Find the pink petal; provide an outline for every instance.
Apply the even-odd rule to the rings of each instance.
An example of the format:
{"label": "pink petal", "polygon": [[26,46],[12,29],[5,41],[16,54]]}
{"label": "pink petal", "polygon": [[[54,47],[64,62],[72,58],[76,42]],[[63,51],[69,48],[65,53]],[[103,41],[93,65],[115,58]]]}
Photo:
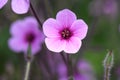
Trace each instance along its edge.
{"label": "pink petal", "polygon": [[32,50],[32,54],[35,55],[39,50],[40,52],[41,48],[40,44],[33,44],[31,48]]}
{"label": "pink petal", "polygon": [[80,19],[81,20],[76,20],[72,25],[70,29],[73,31],[73,35],[76,37],[79,37],[81,40],[85,38],[88,30],[88,26],[84,21]]}
{"label": "pink petal", "polygon": [[36,37],[34,41],[34,44],[39,44],[43,42],[45,38],[44,34],[39,30],[36,30],[34,33]]}
{"label": "pink petal", "polygon": [[43,36],[42,32],[38,31],[36,31],[35,36],[36,34],[36,38],[32,44],[32,54],[36,54],[37,52],[41,50],[41,46],[43,41],[44,41],[44,34]]}
{"label": "pink petal", "polygon": [[62,10],[57,13],[56,20],[60,22],[64,27],[70,27],[75,20],[76,20],[76,16],[75,13],[74,13],[68,9],[63,9],[65,10]]}
{"label": "pink petal", "polygon": [[59,38],[46,38],[45,41],[46,45],[48,49],[54,52],[60,52],[64,49],[66,44],[64,40],[60,40]]}
{"label": "pink petal", "polygon": [[62,27],[61,26],[55,19],[51,18],[50,18],[44,22],[43,26],[43,30],[44,34],[48,37],[60,37],[60,36],[59,32]]}
{"label": "pink petal", "polygon": [[12,5],[11,3],[12,9],[13,11],[18,14],[22,14],[27,13],[30,5],[29,0],[12,0]]}
{"label": "pink petal", "polygon": [[[11,38],[10,40],[9,38],[8,44],[10,49],[18,53],[18,52],[22,52],[23,51],[26,55],[28,47],[28,43],[26,43],[23,41],[22,40],[22,39],[15,38]],[[41,47],[39,43],[37,45],[36,41],[35,43],[31,45],[32,54],[34,55],[35,54],[41,49]]]}
{"label": "pink petal", "polygon": [[23,23],[20,24],[23,24],[24,30],[24,31],[28,32],[31,31],[35,33],[38,33],[39,32],[39,28],[37,20],[33,17],[28,17],[23,20]]}
{"label": "pink petal", "polygon": [[8,0],[0,0],[0,9],[6,4]]}
{"label": "pink petal", "polygon": [[28,25],[30,25],[25,27],[27,27],[31,26],[33,30],[34,29],[37,29],[38,31],[39,28],[37,20],[33,17],[30,16],[30,17],[25,18],[24,20],[24,24]]}
{"label": "pink petal", "polygon": [[24,31],[25,27],[25,26],[22,20],[19,20],[15,22],[11,25],[10,32],[12,36],[21,37],[23,37],[25,33],[25,29]]}
{"label": "pink petal", "polygon": [[66,45],[64,51],[67,53],[74,54],[72,53],[77,53],[78,52],[80,48],[82,43],[79,38],[75,37],[71,37],[71,39],[66,42]]}
{"label": "pink petal", "polygon": [[16,38],[10,38],[8,41],[8,45],[10,49],[16,52],[24,51],[24,53],[27,49],[27,45],[20,39]]}
{"label": "pink petal", "polygon": [[28,17],[23,20],[18,20],[16,21],[11,25],[10,32],[12,36],[21,37],[22,37],[27,33],[31,31],[37,33],[39,31],[38,26],[38,24],[35,18],[31,17]]}

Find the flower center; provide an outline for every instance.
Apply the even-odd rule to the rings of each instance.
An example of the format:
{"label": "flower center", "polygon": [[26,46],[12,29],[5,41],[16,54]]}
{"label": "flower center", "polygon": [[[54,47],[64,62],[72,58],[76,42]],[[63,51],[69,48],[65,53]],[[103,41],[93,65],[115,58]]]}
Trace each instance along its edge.
{"label": "flower center", "polygon": [[35,37],[36,36],[32,33],[30,33],[26,35],[26,41],[30,43],[32,43],[34,41]]}
{"label": "flower center", "polygon": [[61,37],[64,39],[69,39],[72,35],[71,31],[68,29],[63,29],[61,32]]}

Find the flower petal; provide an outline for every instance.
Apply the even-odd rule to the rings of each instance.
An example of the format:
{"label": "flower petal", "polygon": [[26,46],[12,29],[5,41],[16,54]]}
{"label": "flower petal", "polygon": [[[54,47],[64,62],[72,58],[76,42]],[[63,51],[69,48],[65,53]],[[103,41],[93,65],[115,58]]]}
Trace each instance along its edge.
{"label": "flower petal", "polygon": [[15,21],[11,26],[10,30],[10,34],[13,36],[20,37],[20,36],[24,36],[24,32],[25,34],[24,29],[25,27],[22,20],[17,20],[19,21]]}
{"label": "flower petal", "polygon": [[38,23],[36,19],[36,18],[30,16],[24,19],[24,23],[27,25],[30,25],[26,27],[32,26],[30,27],[32,27],[33,30],[33,28],[38,30],[39,28]]}
{"label": "flower petal", "polygon": [[0,9],[6,4],[8,0],[0,0]]}
{"label": "flower petal", "polygon": [[57,13],[56,20],[60,22],[64,27],[70,27],[75,20],[76,20],[76,16],[75,13],[74,13],[68,9],[63,9],[65,10],[62,10]]}
{"label": "flower petal", "polygon": [[36,37],[33,43],[32,44],[32,53],[33,55],[37,53],[37,52],[41,50],[41,46],[39,46],[43,44],[42,43],[44,40],[44,36],[41,31],[36,31],[35,35]]}
{"label": "flower petal", "polygon": [[24,26],[24,31],[29,32],[30,31],[36,33],[40,32],[39,31],[39,28],[37,20],[33,17],[28,17],[24,19],[23,22],[24,23],[20,23],[24,25],[23,28]]}
{"label": "flower petal", "polygon": [[18,52],[22,51],[26,52],[27,48],[27,45],[23,42],[25,41],[20,40],[22,39],[14,38],[13,37],[8,40],[8,45],[10,49],[16,52]]}
{"label": "flower petal", "polygon": [[41,47],[40,44],[34,44],[34,46],[33,44],[31,48],[32,50],[32,54],[35,55],[40,49],[41,51]]}
{"label": "flower petal", "polygon": [[30,4],[29,0],[12,0],[12,5],[11,3],[12,9],[13,11],[18,14],[22,14],[27,13],[29,8]]}
{"label": "flower petal", "polygon": [[48,37],[60,37],[60,36],[59,32],[62,27],[55,19],[51,18],[50,18],[44,22],[43,26],[43,30],[44,34]]}
{"label": "flower petal", "polygon": [[18,20],[16,21],[11,25],[10,32],[12,36],[21,37],[22,36],[23,37],[26,33],[31,32],[38,33],[39,30],[38,25],[38,24],[35,18],[31,17],[28,17],[23,20]]}
{"label": "flower petal", "polygon": [[79,37],[81,40],[85,38],[88,30],[88,26],[84,21],[80,19],[81,20],[76,20],[72,25],[70,29],[73,31],[73,35],[76,37]]}
{"label": "flower petal", "polygon": [[46,38],[45,41],[46,45],[48,49],[54,52],[60,52],[65,48],[66,42],[63,40],[58,39],[60,38]]}
{"label": "flower petal", "polygon": [[71,39],[70,40],[66,42],[66,45],[64,51],[67,53],[74,54],[72,53],[77,53],[78,52],[80,48],[82,43],[79,38],[75,37],[71,37]]}

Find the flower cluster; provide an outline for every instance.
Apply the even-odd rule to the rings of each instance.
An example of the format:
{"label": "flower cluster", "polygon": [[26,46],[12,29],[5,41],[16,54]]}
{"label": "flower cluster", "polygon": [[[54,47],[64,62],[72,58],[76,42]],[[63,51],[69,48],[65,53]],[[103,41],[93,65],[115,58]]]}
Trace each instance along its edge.
{"label": "flower cluster", "polygon": [[[49,50],[48,52],[50,53],[44,53],[44,56],[42,57],[41,58],[40,63],[40,67],[44,69],[41,70],[46,77],[47,76],[51,75],[51,77],[49,79],[53,80],[54,78],[55,73],[58,73],[55,75],[59,76],[56,78],[59,80],[68,80],[69,77],[68,74],[69,73],[68,68],[69,64],[64,64],[67,63],[67,55],[65,55],[63,56],[65,60],[64,61],[62,57],[61,59],[61,54],[57,54],[51,55],[52,52],[49,52],[51,51],[55,52],[59,52],[64,51],[64,52],[74,54],[78,52],[82,44],[82,41],[86,36],[88,29],[88,27],[86,23],[81,19],[77,19],[76,15],[72,11],[68,9],[64,9],[64,10],[59,11],[56,16],[56,19],[50,18],[46,20],[43,24],[43,33],[45,34],[46,38],[44,36],[38,27],[39,27],[38,21],[33,17],[26,17],[26,18],[22,20],[18,20],[12,23],[10,30],[11,37],[8,41],[8,45],[12,51],[13,50],[15,52],[23,52],[26,54],[30,54],[28,53],[27,52],[30,44],[30,46],[32,55],[34,55],[42,48],[41,45],[44,40],[45,38],[45,44],[50,51]],[[17,6],[12,9],[16,11],[19,13],[20,10],[20,13],[24,13],[25,10],[27,11],[29,6],[29,2],[28,0],[12,0],[12,6]],[[86,80],[90,77],[84,75],[79,72],[78,72],[75,70],[79,68],[77,67],[75,65],[75,68],[73,68],[73,73],[72,77],[75,80],[83,79]],[[44,72],[46,66],[51,70],[46,70],[50,73],[48,74],[45,70]],[[24,4],[25,5],[21,7],[17,5],[21,3],[22,4]],[[89,66],[85,64],[84,67],[88,69],[89,67]],[[2,0],[4,1],[3,5],[4,4],[8,1]],[[28,63],[31,63],[30,59],[29,61],[28,59]],[[24,10],[19,9],[21,8],[24,9]],[[93,80],[94,79],[89,79],[89,80]],[[30,66],[28,65],[26,66],[28,66],[27,68]],[[46,78],[43,80],[47,80]],[[3,6],[2,4],[1,8]],[[84,63],[85,62],[81,63],[84,64]],[[54,59],[55,61],[52,60]],[[81,66],[78,67],[80,68]],[[26,2],[28,1],[28,3]],[[18,4],[16,4],[17,2]],[[45,56],[45,59],[44,57]],[[44,61],[43,59],[44,58]],[[25,77],[26,79],[26,76]],[[28,79],[28,76],[27,77]]]}
{"label": "flower cluster", "polygon": [[[63,9],[65,10],[62,10],[57,13],[56,20],[52,18],[47,19],[43,24],[43,31],[46,36],[45,41],[46,45],[48,49],[54,52],[59,52],[63,51],[67,53],[76,53],[78,52],[80,48],[82,43],[81,40],[85,38],[87,33],[88,27],[86,23],[81,19],[77,19],[76,15],[71,11],[67,9]],[[32,43],[32,48],[33,53],[36,53],[38,51],[39,47],[37,45],[37,48],[34,46],[41,42],[41,35],[39,35],[40,33],[37,27],[38,25],[36,20],[32,18],[26,18],[25,20],[21,21],[22,20],[17,21],[12,24],[12,27],[10,31],[12,36],[13,36],[12,39],[9,40],[9,45],[11,49],[15,51],[19,51],[24,50],[22,51],[26,52],[28,43]],[[15,44],[17,45],[12,45]],[[26,45],[23,45],[24,44]]]}

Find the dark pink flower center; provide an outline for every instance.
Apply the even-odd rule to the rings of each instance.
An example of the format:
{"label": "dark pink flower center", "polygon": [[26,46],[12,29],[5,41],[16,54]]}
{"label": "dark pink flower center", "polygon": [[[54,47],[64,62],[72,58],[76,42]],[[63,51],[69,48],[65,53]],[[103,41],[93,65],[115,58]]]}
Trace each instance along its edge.
{"label": "dark pink flower center", "polygon": [[65,39],[69,39],[72,35],[71,31],[70,30],[66,28],[67,29],[63,29],[60,33],[62,38]]}
{"label": "dark pink flower center", "polygon": [[32,33],[30,33],[26,35],[26,41],[30,43],[32,43],[34,41],[35,37],[36,36]]}

